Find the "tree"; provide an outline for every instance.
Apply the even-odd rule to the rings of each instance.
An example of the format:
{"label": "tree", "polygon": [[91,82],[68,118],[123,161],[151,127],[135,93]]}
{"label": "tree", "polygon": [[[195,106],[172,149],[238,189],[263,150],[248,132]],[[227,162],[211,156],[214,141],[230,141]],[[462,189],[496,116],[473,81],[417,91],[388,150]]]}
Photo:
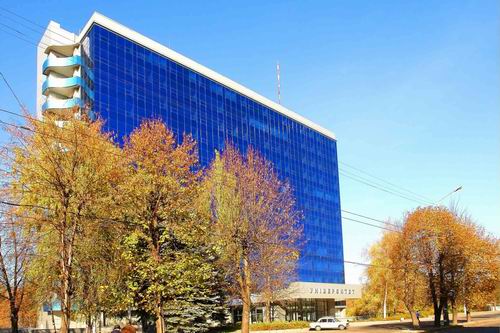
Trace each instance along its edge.
{"label": "tree", "polygon": [[452,304],[454,324],[456,323],[457,313],[457,305],[459,302],[465,304],[467,315],[467,321],[471,321],[471,310],[475,308],[481,308],[486,304],[495,302],[495,292],[500,284],[500,242],[492,236],[487,234],[483,229],[471,223],[470,219],[462,217],[461,221],[464,225],[463,240],[463,256],[460,261],[462,265],[459,272],[455,277],[457,282],[454,284]]}
{"label": "tree", "polygon": [[404,240],[408,245],[408,249],[409,257],[418,268],[426,277],[430,294],[434,309],[434,322],[435,326],[440,326],[440,321],[441,313],[447,314],[447,307],[449,296],[446,279],[450,267],[450,258],[456,254],[456,244],[453,239],[455,227],[455,218],[453,214],[443,207],[428,207],[417,209],[406,216],[406,222],[403,228]]}
{"label": "tree", "polygon": [[34,248],[33,237],[33,233],[31,230],[25,231],[21,228],[22,217],[16,214],[16,209],[11,207],[5,207],[6,210],[2,211],[0,216],[0,300],[3,299],[7,301],[9,306],[8,309],[10,316],[10,326],[13,333],[19,332],[19,321],[21,311],[28,308],[27,302],[29,297],[30,285],[27,272],[32,258]]}
{"label": "tree", "polygon": [[390,250],[397,241],[397,232],[391,231],[384,232],[380,241],[371,246],[368,252],[368,255],[371,265],[367,267],[366,271],[368,283],[362,293],[372,293],[378,296],[377,299],[379,305],[382,309],[382,313],[384,320],[387,316],[387,308],[389,307],[395,310],[398,306],[398,300],[396,296],[397,292],[393,258],[390,257]]}
{"label": "tree", "polygon": [[426,305],[427,295],[427,288],[425,275],[421,271],[416,258],[416,253],[407,241],[408,238],[407,229],[403,228],[402,233],[393,232],[392,236],[393,242],[389,245],[388,252],[388,256],[393,264],[391,272],[394,283],[394,287],[398,297],[404,304],[411,317],[413,327],[418,327],[420,323],[416,315],[416,311],[422,308]]}
{"label": "tree", "polygon": [[98,323],[98,319],[101,313],[118,306],[113,303],[114,298],[111,293],[115,291],[114,287],[123,286],[123,276],[121,273],[123,269],[121,259],[122,254],[120,244],[125,234],[126,228],[123,228],[123,224],[117,221],[108,224],[105,228],[101,228],[100,224],[92,225],[85,231],[87,235],[75,250],[75,293],[76,313],[84,317],[87,325],[87,332],[92,332],[92,327]]}
{"label": "tree", "polygon": [[[73,309],[76,286],[76,278],[75,265],[78,247],[87,239],[89,230],[104,229],[113,221],[109,217],[116,193],[117,184],[122,180],[123,170],[123,160],[119,148],[115,146],[110,135],[102,133],[102,122],[98,120],[91,123],[71,117],[62,121],[47,114],[42,121],[29,118],[26,126],[12,133],[17,145],[11,149],[8,157],[11,162],[12,177],[11,190],[17,196],[22,214],[27,216],[24,226],[36,230],[38,243],[36,259],[48,262],[37,265],[53,268],[56,273],[47,279],[56,291],[62,307],[61,333],[68,333]],[[37,271],[40,280],[44,280],[43,275],[51,275],[52,271]]]}
{"label": "tree", "polygon": [[[291,270],[297,261],[302,232],[300,221],[301,214],[295,209],[295,202],[289,184],[280,180],[273,169],[272,165],[250,147],[244,157],[231,145],[227,144],[222,154],[217,153],[208,173],[205,184],[209,197],[207,203],[213,225],[212,232],[220,254],[220,263],[225,272],[230,292],[242,301],[242,333],[248,333],[252,292],[268,292],[286,285],[288,281],[279,271],[274,270],[273,263],[284,260],[285,274]],[[279,278],[283,280],[283,284],[278,283]]]}
{"label": "tree", "polygon": [[368,251],[368,256],[370,264],[366,270],[366,282],[364,285],[362,298],[354,302],[354,307],[351,311],[356,311],[356,314],[364,315],[368,314],[374,316],[381,313],[385,316],[389,307],[394,313],[405,310],[400,308],[402,303],[411,317],[413,326],[417,328],[419,324],[416,315],[416,311],[420,308],[424,307],[426,302],[426,287],[424,278],[418,268],[412,261],[412,254],[406,245],[404,234],[397,229],[393,230],[384,231],[380,240],[373,244]]}
{"label": "tree", "polygon": [[126,207],[123,212],[125,220],[129,221],[131,230],[124,240],[124,259],[128,266],[127,286],[134,305],[139,309],[155,317],[156,325],[156,332],[174,331],[181,327],[186,330],[191,326],[202,332],[207,329],[207,321],[219,312],[223,300],[220,294],[220,273],[214,266],[215,253],[209,245],[206,237],[209,227],[208,222],[198,210],[201,174],[198,170],[198,161],[195,142],[188,136],[184,137],[183,142],[178,144],[173,134],[160,120],[145,121],[125,140],[124,151],[130,168],[127,182],[120,188],[125,196]]}
{"label": "tree", "polygon": [[498,270],[500,266],[500,259],[498,255],[498,241],[470,222],[470,219],[460,215],[453,211],[442,207],[431,206],[414,210],[407,215],[402,231],[402,238],[400,246],[397,250],[405,255],[401,262],[406,266],[416,269],[426,278],[428,290],[434,309],[434,325],[439,327],[441,312],[448,323],[448,303],[451,302],[455,324],[457,320],[457,303],[464,301],[469,310],[480,302],[492,299],[496,285],[499,283]]}
{"label": "tree", "polygon": [[299,257],[298,244],[294,244],[295,250],[287,246],[276,246],[275,244],[279,244],[282,240],[274,238],[279,235],[276,233],[268,242],[272,244],[270,247],[261,253],[261,257],[259,261],[260,265],[260,274],[256,275],[255,291],[259,292],[260,299],[265,305],[265,314],[264,321],[271,322],[272,318],[271,316],[272,304],[278,301],[282,298],[284,290],[289,284],[295,280],[296,274],[296,263]]}

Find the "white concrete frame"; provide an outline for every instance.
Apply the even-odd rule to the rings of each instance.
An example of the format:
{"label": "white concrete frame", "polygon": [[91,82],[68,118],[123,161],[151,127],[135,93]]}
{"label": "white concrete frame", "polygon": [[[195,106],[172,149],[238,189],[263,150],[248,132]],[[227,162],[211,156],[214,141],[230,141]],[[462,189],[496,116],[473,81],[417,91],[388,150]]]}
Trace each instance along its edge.
{"label": "white concrete frame", "polygon": [[42,105],[46,102],[47,98],[46,96],[42,94],[42,86],[47,77],[43,75],[42,68],[42,63],[49,57],[45,52],[48,46],[57,45],[75,44],[77,36],[74,34],[60,27],[59,23],[52,21],[50,21],[46,30],[40,40],[37,49],[37,101],[36,105],[37,111],[37,118],[42,119]]}
{"label": "white concrete frame", "polygon": [[330,131],[318,125],[306,118],[274,102],[251,90],[214,71],[178,53],[155,41],[95,11],[81,32],[78,38],[81,42],[94,23],[98,24],[120,35],[151,50],[176,62],[196,72],[227,87],[252,99],[292,119],[297,121],[318,132],[336,141],[336,136]]}

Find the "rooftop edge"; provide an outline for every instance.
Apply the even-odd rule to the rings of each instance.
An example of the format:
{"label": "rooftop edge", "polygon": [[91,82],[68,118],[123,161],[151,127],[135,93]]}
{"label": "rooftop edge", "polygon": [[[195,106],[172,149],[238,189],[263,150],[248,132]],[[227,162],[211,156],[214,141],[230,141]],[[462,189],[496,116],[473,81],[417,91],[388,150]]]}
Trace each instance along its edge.
{"label": "rooftop edge", "polygon": [[98,24],[127,38],[149,49],[199,73],[200,74],[250,98],[292,119],[297,121],[310,128],[336,141],[336,137],[334,133],[298,114],[240,84],[194,61],[139,33],[95,11],[80,33],[78,39],[81,41],[94,24]]}

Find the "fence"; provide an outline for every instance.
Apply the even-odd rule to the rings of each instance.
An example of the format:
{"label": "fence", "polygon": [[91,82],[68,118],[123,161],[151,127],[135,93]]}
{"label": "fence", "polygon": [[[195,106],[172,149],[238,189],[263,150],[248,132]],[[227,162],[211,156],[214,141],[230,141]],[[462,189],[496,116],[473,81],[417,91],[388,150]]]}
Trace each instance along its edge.
{"label": "fence", "polygon": [[[18,330],[21,333],[52,333],[55,331],[52,329],[46,329],[26,328],[22,328]],[[85,333],[85,328],[72,328],[71,330],[70,328],[70,333]],[[11,329],[4,329],[0,328],[0,333],[11,333]]]}

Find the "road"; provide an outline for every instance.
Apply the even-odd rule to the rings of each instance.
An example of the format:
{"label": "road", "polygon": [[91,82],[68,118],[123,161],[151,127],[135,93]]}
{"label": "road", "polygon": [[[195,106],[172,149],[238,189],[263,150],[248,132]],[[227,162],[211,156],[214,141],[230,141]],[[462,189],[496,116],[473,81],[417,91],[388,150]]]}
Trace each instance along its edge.
{"label": "road", "polygon": [[[459,314],[459,326],[447,328],[433,328],[433,317],[422,318],[420,329],[412,329],[410,320],[401,321],[379,321],[355,322],[351,323],[346,333],[387,333],[416,332],[463,333],[500,333],[500,311],[489,311],[487,312],[474,312],[472,315],[473,320],[469,323],[465,322],[465,317]],[[265,331],[259,331],[254,333],[311,333],[316,332],[305,329]],[[338,332],[337,330],[326,330],[321,332],[331,333]],[[231,333],[237,333],[242,332],[238,330]]]}
{"label": "road", "polygon": [[421,323],[422,329],[411,330],[411,323],[408,321],[398,322],[400,321],[378,322],[364,322],[352,323],[350,329],[349,327],[348,332],[353,333],[388,332],[386,333],[401,332],[426,332],[459,333],[500,333],[500,311],[494,312],[479,312],[473,314],[473,320],[470,324],[465,322],[465,318],[459,317],[459,324],[463,327],[443,328],[437,330],[432,327],[432,318],[423,318]]}

